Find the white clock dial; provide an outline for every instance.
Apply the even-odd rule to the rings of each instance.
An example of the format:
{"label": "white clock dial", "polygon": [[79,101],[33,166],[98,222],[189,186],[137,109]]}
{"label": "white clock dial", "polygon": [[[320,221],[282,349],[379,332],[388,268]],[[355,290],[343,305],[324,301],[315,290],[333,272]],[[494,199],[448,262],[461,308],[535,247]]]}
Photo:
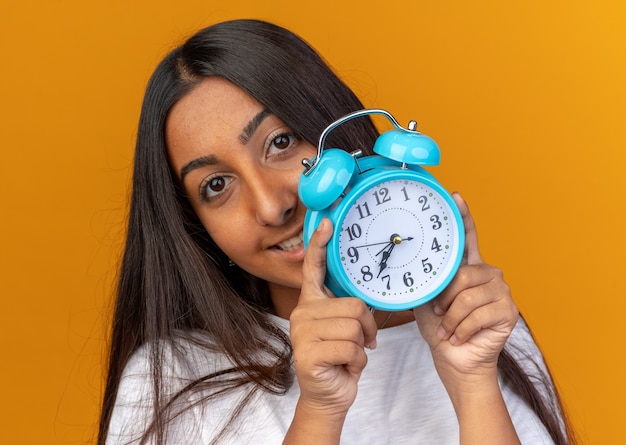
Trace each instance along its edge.
{"label": "white clock dial", "polygon": [[382,182],[361,195],[348,210],[340,225],[339,244],[339,257],[347,278],[360,292],[376,301],[391,305],[412,302],[440,288],[442,283],[454,268],[459,252],[458,226],[450,204],[437,190],[421,182],[404,179],[393,179]]}

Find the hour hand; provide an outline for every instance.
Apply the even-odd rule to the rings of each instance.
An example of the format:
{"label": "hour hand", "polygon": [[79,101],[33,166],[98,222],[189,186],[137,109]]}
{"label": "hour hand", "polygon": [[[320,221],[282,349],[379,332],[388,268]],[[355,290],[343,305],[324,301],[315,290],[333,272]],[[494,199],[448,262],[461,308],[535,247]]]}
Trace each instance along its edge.
{"label": "hour hand", "polygon": [[378,278],[382,272],[383,270],[387,268],[387,262],[395,245],[394,243],[390,243],[389,247],[382,250],[382,255],[381,260],[379,264],[379,271],[377,277]]}

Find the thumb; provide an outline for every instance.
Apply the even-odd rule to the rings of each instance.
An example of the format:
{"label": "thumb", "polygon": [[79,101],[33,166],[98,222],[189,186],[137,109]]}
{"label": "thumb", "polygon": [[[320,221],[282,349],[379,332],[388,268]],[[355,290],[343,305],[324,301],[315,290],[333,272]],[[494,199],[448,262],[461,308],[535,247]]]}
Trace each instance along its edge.
{"label": "thumb", "polygon": [[455,192],[452,196],[459,209],[462,216],[465,232],[465,249],[463,261],[463,264],[467,264],[471,265],[484,263],[479,250],[477,233],[475,223],[469,209],[467,204],[460,194]]}
{"label": "thumb", "polygon": [[324,284],[326,269],[326,247],[332,235],[333,229],[331,221],[327,218],[323,218],[310,239],[303,263],[303,279],[300,299],[309,298],[320,295],[329,296]]}

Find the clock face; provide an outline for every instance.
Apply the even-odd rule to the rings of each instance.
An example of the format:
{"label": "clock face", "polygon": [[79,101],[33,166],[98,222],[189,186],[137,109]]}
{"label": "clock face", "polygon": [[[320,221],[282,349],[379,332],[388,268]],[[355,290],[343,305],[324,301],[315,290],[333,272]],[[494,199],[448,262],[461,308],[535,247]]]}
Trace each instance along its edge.
{"label": "clock face", "polygon": [[417,306],[435,297],[449,283],[457,269],[463,252],[463,237],[457,221],[460,217],[449,196],[441,193],[436,187],[423,182],[406,179],[390,179],[368,189],[347,210],[343,219],[338,226],[338,259],[343,268],[344,277],[369,305],[379,308],[393,310],[405,309]]}

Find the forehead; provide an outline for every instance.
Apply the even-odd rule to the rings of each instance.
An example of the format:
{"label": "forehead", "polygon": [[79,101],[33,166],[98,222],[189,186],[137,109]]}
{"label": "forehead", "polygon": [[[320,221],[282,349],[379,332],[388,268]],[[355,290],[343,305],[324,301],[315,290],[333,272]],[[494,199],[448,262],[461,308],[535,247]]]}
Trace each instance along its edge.
{"label": "forehead", "polygon": [[218,77],[209,77],[202,80],[197,86],[178,101],[171,109],[165,124],[165,132],[168,155],[174,167],[178,169],[184,160],[206,154],[207,146],[216,149],[222,146],[229,146],[237,139],[249,121],[264,108],[261,104],[238,87],[230,82]]}

